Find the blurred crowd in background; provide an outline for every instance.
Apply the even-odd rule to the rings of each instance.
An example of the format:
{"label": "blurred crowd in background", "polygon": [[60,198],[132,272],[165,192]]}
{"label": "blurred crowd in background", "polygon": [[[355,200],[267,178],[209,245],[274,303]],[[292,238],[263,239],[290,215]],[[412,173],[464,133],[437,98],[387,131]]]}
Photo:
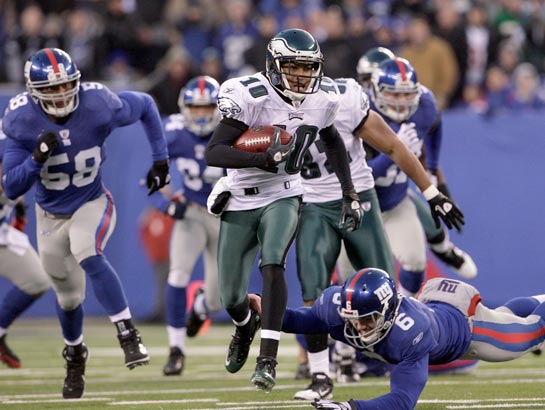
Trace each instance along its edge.
{"label": "blurred crowd in background", "polygon": [[355,77],[357,60],[371,47],[383,46],[408,59],[417,71],[420,82],[435,93],[440,108],[469,107],[479,112],[488,113],[511,109],[539,109],[545,107],[545,0],[40,0],[0,0],[0,83],[23,86],[23,64],[28,57],[43,47],[59,47],[68,52],[77,63],[85,81],[99,80],[115,90],[129,89],[149,92],[155,99],[163,116],[178,112],[178,93],[188,80],[199,74],[207,74],[221,81],[231,77],[253,73],[265,69],[265,51],[268,40],[280,30],[296,27],[310,31],[319,40],[325,59],[325,74],[330,77]]}

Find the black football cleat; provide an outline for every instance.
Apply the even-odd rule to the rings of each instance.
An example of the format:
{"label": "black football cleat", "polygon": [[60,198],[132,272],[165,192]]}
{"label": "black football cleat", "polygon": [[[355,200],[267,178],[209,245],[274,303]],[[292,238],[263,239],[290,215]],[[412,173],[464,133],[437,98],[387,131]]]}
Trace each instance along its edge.
{"label": "black football cleat", "polygon": [[330,400],[333,396],[333,383],[329,376],[324,373],[321,372],[312,374],[312,380],[306,389],[298,392],[294,395],[294,399],[301,400],[313,401],[318,400]]}
{"label": "black football cleat", "polygon": [[89,356],[88,350],[84,343],[82,343],[76,346],[65,346],[62,353],[63,358],[66,360],[66,376],[64,382],[62,394],[64,399],[80,399],[83,395],[85,384],[85,376],[84,378],[86,364]]}
{"label": "black football cleat", "polygon": [[198,333],[204,323],[208,318],[208,314],[200,314],[202,315],[197,314],[194,308],[194,303],[198,296],[204,293],[204,287],[199,287],[194,295],[194,301],[186,321],[186,335],[189,337],[195,337]]}
{"label": "black football cleat", "polygon": [[255,371],[252,376],[251,379],[252,384],[254,384],[257,390],[261,390],[268,393],[272,390],[276,383],[275,379],[276,377],[276,369],[277,361],[272,358],[263,356],[259,356],[256,360],[256,364]]}
{"label": "black football cleat", "polygon": [[185,362],[185,356],[181,350],[177,347],[171,347],[168,360],[163,369],[163,374],[166,376],[180,375],[183,370]]}
{"label": "black football cleat", "polygon": [[147,350],[142,341],[139,333],[137,329],[131,328],[126,335],[118,334],[117,336],[125,355],[125,366],[131,370],[138,366],[146,365],[149,364],[149,356]]}
{"label": "black football cleat", "polygon": [[248,357],[251,344],[257,331],[260,327],[261,323],[260,317],[257,312],[252,309],[250,309],[251,314],[249,322],[244,326],[236,326],[236,330],[229,345],[225,361],[226,370],[231,373],[236,373],[243,367]]}

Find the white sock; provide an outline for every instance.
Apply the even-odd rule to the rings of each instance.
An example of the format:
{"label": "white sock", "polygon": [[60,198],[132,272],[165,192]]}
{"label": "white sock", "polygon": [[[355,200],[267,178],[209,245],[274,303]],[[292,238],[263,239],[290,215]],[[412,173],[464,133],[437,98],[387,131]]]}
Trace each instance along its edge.
{"label": "white sock", "polygon": [[326,349],[320,352],[314,353],[308,352],[308,357],[310,370],[312,374],[319,373],[324,373],[329,376],[329,351],[330,350]]}
{"label": "white sock", "polygon": [[169,347],[178,347],[183,353],[185,349],[185,345],[186,329],[185,327],[179,328],[175,328],[171,326],[166,326],[167,331],[169,343]]}

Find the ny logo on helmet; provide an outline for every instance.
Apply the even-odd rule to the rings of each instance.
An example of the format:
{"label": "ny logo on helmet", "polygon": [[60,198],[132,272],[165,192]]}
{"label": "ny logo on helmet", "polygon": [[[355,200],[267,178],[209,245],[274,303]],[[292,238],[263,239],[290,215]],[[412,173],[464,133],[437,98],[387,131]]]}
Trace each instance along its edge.
{"label": "ny logo on helmet", "polygon": [[378,288],[374,291],[374,293],[379,299],[382,305],[387,305],[392,297],[394,296],[393,293],[392,289],[387,282],[385,282]]}

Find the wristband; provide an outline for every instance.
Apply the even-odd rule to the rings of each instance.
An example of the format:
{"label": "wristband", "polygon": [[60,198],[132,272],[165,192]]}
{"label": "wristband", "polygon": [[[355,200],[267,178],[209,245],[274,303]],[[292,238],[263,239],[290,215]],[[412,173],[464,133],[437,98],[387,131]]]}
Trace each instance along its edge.
{"label": "wristband", "polygon": [[430,185],[429,187],[425,189],[422,193],[424,197],[427,201],[429,201],[440,193],[438,189],[433,185]]}

